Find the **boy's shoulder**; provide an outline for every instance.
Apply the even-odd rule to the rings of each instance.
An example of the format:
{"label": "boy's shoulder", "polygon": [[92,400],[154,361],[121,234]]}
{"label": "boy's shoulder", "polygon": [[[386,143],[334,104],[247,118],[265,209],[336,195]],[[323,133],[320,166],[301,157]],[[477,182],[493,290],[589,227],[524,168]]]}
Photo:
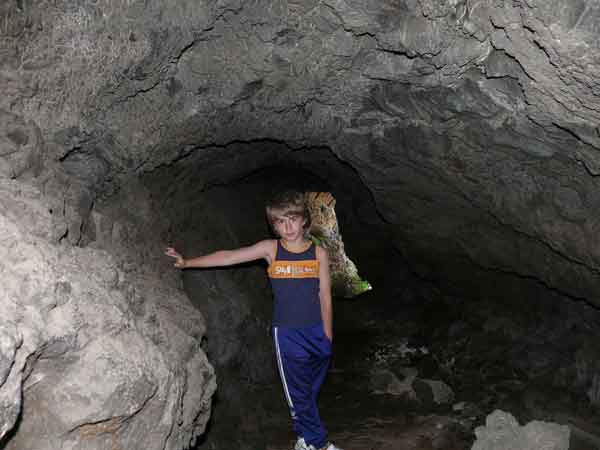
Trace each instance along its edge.
{"label": "boy's shoulder", "polygon": [[320,244],[315,243],[316,255],[319,258],[323,257],[327,257],[329,256],[329,252],[328,251],[325,247]]}
{"label": "boy's shoulder", "polygon": [[275,239],[266,239],[255,242],[255,245],[272,245],[276,243],[278,241]]}
{"label": "boy's shoulder", "polygon": [[276,253],[277,245],[277,239],[265,239],[258,242],[257,245],[260,245],[266,249],[271,257]]}

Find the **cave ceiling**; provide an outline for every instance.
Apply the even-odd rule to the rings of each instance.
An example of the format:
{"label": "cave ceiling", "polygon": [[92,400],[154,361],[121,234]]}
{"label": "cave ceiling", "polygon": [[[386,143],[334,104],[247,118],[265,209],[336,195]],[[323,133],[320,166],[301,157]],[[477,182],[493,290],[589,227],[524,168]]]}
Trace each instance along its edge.
{"label": "cave ceiling", "polygon": [[599,244],[600,100],[598,35],[600,8],[593,0],[517,0],[447,1],[437,0],[211,1],[181,0],[167,3],[156,0],[42,1],[10,0],[0,6],[2,21],[0,113],[3,125],[0,173],[15,178],[33,173],[50,193],[67,184],[82,209],[90,208],[94,197],[109,192],[130,176],[145,174],[188,158],[214,174],[224,163],[219,150],[245,149],[237,175],[269,163],[279,142],[286,154],[308,148],[327,148],[354,171],[370,192],[395,245],[407,255],[420,254],[440,266],[457,263],[531,279],[548,288],[598,304]]}

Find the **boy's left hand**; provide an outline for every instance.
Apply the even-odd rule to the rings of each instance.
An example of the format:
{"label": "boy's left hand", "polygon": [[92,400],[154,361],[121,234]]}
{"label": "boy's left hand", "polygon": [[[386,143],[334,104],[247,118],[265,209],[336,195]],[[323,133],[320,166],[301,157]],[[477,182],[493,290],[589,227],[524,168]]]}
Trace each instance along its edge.
{"label": "boy's left hand", "polygon": [[185,266],[185,261],[181,254],[177,252],[174,248],[170,247],[167,247],[165,253],[168,256],[176,259],[175,260],[174,266],[178,268],[184,268]]}

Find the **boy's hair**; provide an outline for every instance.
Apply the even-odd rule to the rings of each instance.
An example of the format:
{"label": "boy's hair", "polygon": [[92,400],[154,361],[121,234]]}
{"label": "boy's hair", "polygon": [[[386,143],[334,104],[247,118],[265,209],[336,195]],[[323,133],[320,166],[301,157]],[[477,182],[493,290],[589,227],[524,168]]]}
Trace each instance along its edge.
{"label": "boy's hair", "polygon": [[311,222],[310,212],[308,208],[305,194],[294,190],[285,190],[281,191],[276,191],[272,197],[268,201],[266,205],[266,214],[272,230],[277,234],[273,222],[273,213],[276,211],[283,215],[298,215],[305,219],[304,230],[306,231],[310,228]]}

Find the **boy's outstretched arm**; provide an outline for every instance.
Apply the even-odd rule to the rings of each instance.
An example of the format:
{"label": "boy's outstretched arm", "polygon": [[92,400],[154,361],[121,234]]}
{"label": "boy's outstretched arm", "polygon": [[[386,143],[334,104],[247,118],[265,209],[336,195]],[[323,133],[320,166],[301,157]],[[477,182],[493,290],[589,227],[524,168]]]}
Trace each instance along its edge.
{"label": "boy's outstretched arm", "polygon": [[317,258],[319,262],[319,292],[321,312],[325,334],[332,341],[333,339],[333,316],[331,290],[331,282],[329,264],[329,257],[327,251],[323,248],[317,245]]}
{"label": "boy's outstretched arm", "polygon": [[270,264],[272,250],[274,246],[271,240],[262,240],[253,245],[232,250],[221,250],[208,254],[188,259],[186,259],[172,247],[168,247],[164,254],[175,259],[174,266],[178,268],[203,268],[228,266],[256,260],[261,259],[265,259]]}

